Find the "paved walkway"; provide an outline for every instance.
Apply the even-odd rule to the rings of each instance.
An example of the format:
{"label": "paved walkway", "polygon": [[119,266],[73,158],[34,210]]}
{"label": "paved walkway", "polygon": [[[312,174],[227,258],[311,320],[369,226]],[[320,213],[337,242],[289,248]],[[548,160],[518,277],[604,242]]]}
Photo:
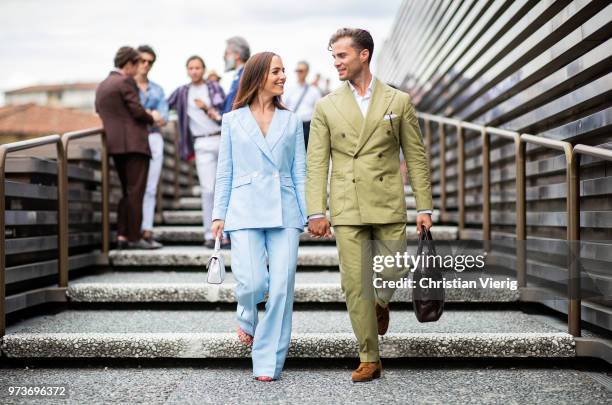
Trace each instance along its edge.
{"label": "paved walkway", "polygon": [[[144,366],[105,367],[100,365],[75,368],[9,368],[0,371],[0,401],[5,404],[30,403],[63,404],[131,403],[162,404],[332,404],[340,403],[363,404],[521,404],[607,404],[612,400],[611,393],[604,384],[610,383],[610,375],[601,371],[585,372],[563,365],[503,365],[497,360],[484,361],[476,364],[462,363],[444,364],[440,361],[407,361],[403,366],[397,361],[385,367],[382,379],[369,383],[350,383],[351,362],[317,361],[317,365],[297,365],[295,361],[288,363],[279,382],[261,383],[253,381],[248,361],[224,361],[225,365],[206,361],[188,367]],[[67,385],[70,398],[59,400],[28,400],[6,397],[6,387],[13,384],[24,385]]]}

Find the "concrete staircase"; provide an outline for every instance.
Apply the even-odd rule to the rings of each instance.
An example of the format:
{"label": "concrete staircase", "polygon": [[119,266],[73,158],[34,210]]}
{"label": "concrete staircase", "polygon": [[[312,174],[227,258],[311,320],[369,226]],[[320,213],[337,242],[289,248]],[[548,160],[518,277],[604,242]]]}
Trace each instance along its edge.
{"label": "concrete staircase", "polygon": [[[177,211],[166,211],[163,216],[164,222],[155,229],[155,236],[167,245],[158,251],[112,251],[109,256],[110,268],[92,275],[71,280],[67,293],[70,303],[67,310],[51,315],[40,315],[9,326],[1,349],[6,356],[18,358],[72,357],[169,358],[237,358],[250,356],[248,351],[235,337],[234,280],[230,272],[223,286],[206,285],[204,265],[212,251],[203,247],[199,211],[194,211],[200,204],[196,189],[193,196],[181,198]],[[565,332],[564,325],[547,316],[526,314],[512,306],[499,309],[499,303],[518,303],[519,292],[506,289],[447,289],[448,306],[438,323],[419,324],[409,306],[402,304],[411,301],[410,289],[401,289],[394,295],[389,333],[381,338],[382,356],[390,357],[575,357],[575,343],[573,337]],[[337,253],[333,239],[321,240],[312,239],[305,233],[302,237],[298,260],[292,340],[289,357],[312,358],[357,358],[357,344],[352,332],[341,289]],[[435,240],[453,240],[457,238],[456,227],[437,225],[431,229]],[[414,227],[408,227],[408,238],[416,238]],[[229,251],[225,251],[227,266],[231,264]]]}

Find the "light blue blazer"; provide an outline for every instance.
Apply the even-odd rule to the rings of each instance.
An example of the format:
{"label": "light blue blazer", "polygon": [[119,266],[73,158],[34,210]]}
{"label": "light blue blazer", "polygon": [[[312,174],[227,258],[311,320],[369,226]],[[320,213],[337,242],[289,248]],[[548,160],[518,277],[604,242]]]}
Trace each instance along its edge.
{"label": "light blue blazer", "polygon": [[289,227],[303,229],[307,221],[305,198],[305,150],[302,123],[297,115],[287,110],[276,109],[266,136],[264,137],[250,109],[246,106],[223,115],[221,137],[215,185],[213,219],[225,220],[224,231],[253,228]]}

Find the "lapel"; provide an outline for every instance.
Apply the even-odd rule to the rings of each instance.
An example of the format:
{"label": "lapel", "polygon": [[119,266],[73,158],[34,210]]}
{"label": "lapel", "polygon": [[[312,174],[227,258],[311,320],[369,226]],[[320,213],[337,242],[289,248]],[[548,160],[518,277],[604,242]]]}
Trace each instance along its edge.
{"label": "lapel", "polygon": [[[238,110],[240,112],[239,121],[247,135],[259,148],[264,155],[276,166],[275,160],[270,147],[263,135],[255,119],[248,106],[243,107]],[[275,125],[275,121],[277,117],[278,109],[274,114],[274,115],[267,134],[270,135],[272,130]]]}
{"label": "lapel", "polygon": [[265,140],[269,147],[272,152],[281,138],[282,138],[285,133],[286,128],[290,114],[287,113],[287,111],[276,108],[274,115],[269,127]]}
{"label": "lapel", "polygon": [[363,126],[355,152],[358,153],[371,136],[386,113],[393,98],[394,92],[391,88],[385,85],[373,76],[373,90],[364,124]]}
{"label": "lapel", "polygon": [[357,134],[361,134],[364,118],[347,81],[345,82],[340,90],[329,95],[331,100],[338,112],[353,129]]}

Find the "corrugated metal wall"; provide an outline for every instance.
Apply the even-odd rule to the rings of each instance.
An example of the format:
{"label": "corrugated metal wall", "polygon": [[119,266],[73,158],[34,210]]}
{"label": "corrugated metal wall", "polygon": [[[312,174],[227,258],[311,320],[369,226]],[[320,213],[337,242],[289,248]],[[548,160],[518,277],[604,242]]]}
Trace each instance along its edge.
{"label": "corrugated metal wall", "polygon": [[[612,5],[610,1],[537,1],[407,0],[402,4],[388,38],[377,55],[378,76],[383,80],[410,93],[417,110],[485,125],[576,143],[612,148]],[[530,255],[528,273],[533,277],[562,279],[564,269],[551,264],[549,253],[566,251],[557,242],[566,238],[566,207],[565,158],[559,152],[527,144],[527,232]],[[583,156],[580,163],[580,194],[582,254],[588,259],[588,275],[600,289],[601,294],[582,305],[604,305],[595,312],[608,314],[605,322],[595,320],[594,312],[584,319],[611,328],[612,256],[612,163]],[[513,239],[515,230],[515,151],[513,143],[491,136],[491,218],[493,239]],[[431,157],[435,204],[440,209],[442,222],[458,222],[458,201],[457,138],[454,127],[446,126],[445,169],[442,174],[438,126],[432,123]],[[479,238],[482,221],[482,143],[479,133],[467,130],[465,136],[465,177],[466,227],[461,238]],[[538,262],[540,251],[547,254],[543,269]]]}

